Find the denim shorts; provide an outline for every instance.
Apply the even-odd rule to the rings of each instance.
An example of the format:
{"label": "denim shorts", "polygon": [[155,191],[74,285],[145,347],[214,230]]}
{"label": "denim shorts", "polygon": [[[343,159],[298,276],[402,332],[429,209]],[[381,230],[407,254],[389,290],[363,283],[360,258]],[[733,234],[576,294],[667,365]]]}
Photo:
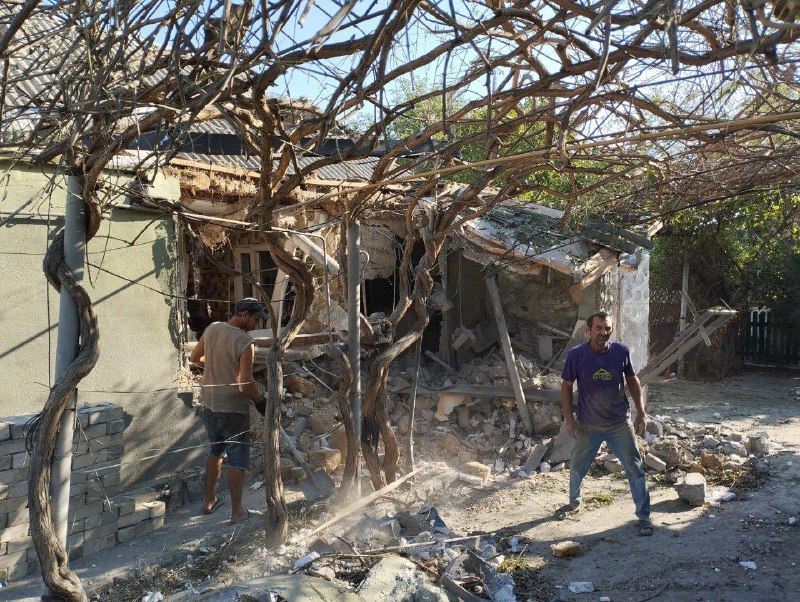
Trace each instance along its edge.
{"label": "denim shorts", "polygon": [[227,413],[215,412],[203,407],[200,413],[203,419],[211,446],[209,452],[211,456],[221,457],[226,453],[229,466],[246,470],[249,464],[250,431],[249,414]]}

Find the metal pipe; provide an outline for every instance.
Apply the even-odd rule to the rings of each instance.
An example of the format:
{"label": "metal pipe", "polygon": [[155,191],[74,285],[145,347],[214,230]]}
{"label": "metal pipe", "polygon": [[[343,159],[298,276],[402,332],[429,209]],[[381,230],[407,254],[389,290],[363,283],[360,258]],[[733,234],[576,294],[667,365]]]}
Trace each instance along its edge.
{"label": "metal pipe", "polygon": [[[687,315],[688,305],[687,301],[688,297],[689,271],[689,265],[688,258],[684,256],[682,279],[680,310],[680,315],[679,332],[686,330],[688,324],[687,319]],[[682,354],[678,361],[678,375],[683,378],[685,371],[684,355]]]}
{"label": "metal pipe", "polygon": [[[66,550],[73,437],[75,425],[77,392],[73,389],[70,400],[62,416],[51,466],[50,494],[53,501],[52,508],[52,517],[58,539]],[[64,257],[66,266],[76,280],[80,283],[83,278],[84,269],[83,265],[86,241],[85,223],[86,215],[81,186],[74,177],[70,176],[67,179],[67,195],[65,213]],[[77,305],[63,286],[60,294],[55,371],[56,380],[62,375],[77,355],[79,343],[79,325]]]}
{"label": "metal pipe", "polygon": [[356,455],[356,475],[358,496],[361,496],[361,433],[362,429],[361,406],[361,360],[360,337],[360,287],[361,277],[359,248],[360,244],[360,225],[348,212],[347,219],[347,248],[348,270],[347,278],[348,290],[348,319],[349,349],[352,374],[351,395],[351,404],[355,430],[357,450]]}

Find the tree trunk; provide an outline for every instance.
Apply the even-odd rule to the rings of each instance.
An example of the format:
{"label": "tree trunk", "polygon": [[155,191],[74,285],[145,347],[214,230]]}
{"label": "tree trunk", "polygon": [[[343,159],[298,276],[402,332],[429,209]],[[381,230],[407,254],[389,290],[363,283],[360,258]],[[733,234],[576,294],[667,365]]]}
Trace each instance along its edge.
{"label": "tree trunk", "polygon": [[263,470],[267,507],[265,524],[266,544],[270,546],[277,546],[285,543],[288,533],[288,516],[285,503],[280,468],[279,432],[281,415],[282,391],[282,367],[279,353],[274,347],[267,351],[267,401],[264,419],[263,444],[264,470]]}
{"label": "tree trunk", "polygon": [[354,421],[349,400],[349,396],[352,379],[350,361],[345,352],[338,346],[331,345],[326,353],[328,357],[335,360],[339,363],[342,376],[338,392],[338,403],[347,439],[347,449],[342,480],[340,486],[340,490],[345,497],[355,483],[357,468],[357,444]]}

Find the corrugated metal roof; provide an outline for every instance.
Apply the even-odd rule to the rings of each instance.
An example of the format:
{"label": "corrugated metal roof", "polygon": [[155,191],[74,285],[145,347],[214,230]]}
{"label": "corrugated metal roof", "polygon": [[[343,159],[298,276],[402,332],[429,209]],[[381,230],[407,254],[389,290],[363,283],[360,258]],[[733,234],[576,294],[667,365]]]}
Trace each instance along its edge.
{"label": "corrugated metal roof", "polygon": [[[369,181],[377,164],[380,159],[371,157],[362,159],[342,161],[317,168],[312,172],[315,177],[325,180],[338,181]],[[240,169],[251,171],[259,171],[260,165],[258,158],[252,156],[232,155],[212,155],[197,153],[182,152],[176,154],[175,158],[181,159],[212,166]],[[320,159],[316,157],[298,157],[298,163],[302,169]],[[290,165],[288,173],[294,173],[294,168]]]}

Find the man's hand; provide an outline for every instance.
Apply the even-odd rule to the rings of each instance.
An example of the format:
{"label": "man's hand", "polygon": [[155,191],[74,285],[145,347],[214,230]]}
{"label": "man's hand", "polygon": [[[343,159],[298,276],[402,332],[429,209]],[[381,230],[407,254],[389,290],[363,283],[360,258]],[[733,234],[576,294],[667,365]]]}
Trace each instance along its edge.
{"label": "man's hand", "polygon": [[637,435],[643,436],[646,429],[646,420],[645,416],[643,412],[638,412],[635,418],[634,423],[634,430]]}
{"label": "man's hand", "polygon": [[565,417],[565,429],[567,433],[571,438],[575,439],[577,438],[576,429],[576,423],[574,417],[570,414]]}

